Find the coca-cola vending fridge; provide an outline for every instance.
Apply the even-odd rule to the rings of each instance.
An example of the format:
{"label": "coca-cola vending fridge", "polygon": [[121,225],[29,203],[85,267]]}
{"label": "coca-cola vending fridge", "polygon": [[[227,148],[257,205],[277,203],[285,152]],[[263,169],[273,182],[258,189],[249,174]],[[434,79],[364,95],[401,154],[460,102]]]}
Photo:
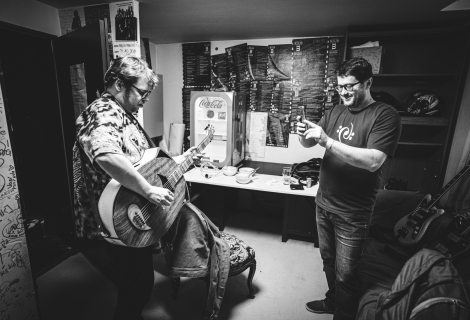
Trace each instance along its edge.
{"label": "coca-cola vending fridge", "polygon": [[234,166],[240,163],[244,159],[245,153],[244,143],[245,139],[246,116],[245,97],[241,93],[234,92],[191,91],[190,108],[190,133],[191,145],[196,146],[206,137],[206,129],[208,125],[212,125],[214,129],[214,135],[212,140],[205,149],[205,155],[212,164],[220,168],[226,165]]}

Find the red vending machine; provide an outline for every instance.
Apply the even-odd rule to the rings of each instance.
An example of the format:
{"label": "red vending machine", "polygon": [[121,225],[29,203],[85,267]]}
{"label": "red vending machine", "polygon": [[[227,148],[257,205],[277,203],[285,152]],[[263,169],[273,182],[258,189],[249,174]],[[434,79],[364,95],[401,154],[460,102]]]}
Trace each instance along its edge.
{"label": "red vending machine", "polygon": [[205,149],[205,155],[212,164],[220,168],[226,165],[234,166],[240,163],[244,159],[245,153],[244,143],[245,139],[246,115],[245,96],[236,92],[191,91],[190,108],[190,137],[192,146],[197,146],[206,136],[206,129],[209,124],[214,128],[214,135],[212,140]]}

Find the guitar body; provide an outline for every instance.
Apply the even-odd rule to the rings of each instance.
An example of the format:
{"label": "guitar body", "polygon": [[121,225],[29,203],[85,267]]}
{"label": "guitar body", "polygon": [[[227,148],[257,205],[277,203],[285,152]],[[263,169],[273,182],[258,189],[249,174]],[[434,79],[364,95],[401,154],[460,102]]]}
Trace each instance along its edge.
{"label": "guitar body", "polygon": [[100,216],[104,226],[110,235],[104,239],[115,244],[132,247],[145,247],[156,243],[166,232],[174,221],[184,203],[185,187],[185,181],[183,175],[176,181],[172,181],[171,174],[177,170],[178,166],[171,156],[159,148],[152,148],[146,150],[141,160],[134,165],[139,173],[153,186],[164,187],[174,192],[174,200],[169,207],[161,206],[150,203],[142,196],[124,187],[113,178],[105,188],[100,198],[98,205]]}
{"label": "guitar body", "polygon": [[399,220],[394,227],[394,232],[395,236],[402,245],[406,246],[410,246],[418,243],[422,238],[432,221],[444,213],[444,210],[438,209],[434,207],[442,196],[468,171],[470,171],[470,164],[467,164],[460,172],[443,187],[439,193],[434,196],[427,194],[418,207],[413,212]]}
{"label": "guitar body", "polygon": [[432,208],[433,209],[425,209],[427,204],[431,201],[431,195],[427,194],[421,202],[419,206],[410,214],[400,219],[396,224],[394,228],[394,234],[397,236],[399,243],[405,246],[411,246],[417,244],[422,238],[432,221],[444,213],[444,210]]}

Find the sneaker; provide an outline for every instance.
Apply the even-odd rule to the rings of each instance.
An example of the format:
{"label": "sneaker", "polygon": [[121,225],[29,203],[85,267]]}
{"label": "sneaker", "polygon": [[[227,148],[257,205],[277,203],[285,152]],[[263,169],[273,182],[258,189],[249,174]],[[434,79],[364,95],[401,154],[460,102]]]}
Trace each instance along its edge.
{"label": "sneaker", "polygon": [[327,307],[324,300],[316,300],[306,303],[306,309],[311,312],[319,314],[334,314],[335,312],[335,310],[331,308]]}

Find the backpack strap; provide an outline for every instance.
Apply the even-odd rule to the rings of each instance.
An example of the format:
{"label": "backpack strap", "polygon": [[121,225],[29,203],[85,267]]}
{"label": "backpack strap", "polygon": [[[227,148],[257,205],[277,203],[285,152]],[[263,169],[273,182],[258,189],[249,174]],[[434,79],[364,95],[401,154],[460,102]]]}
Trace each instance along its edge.
{"label": "backpack strap", "polygon": [[144,129],[136,118],[131,114],[126,111],[125,112],[126,116],[131,120],[134,125],[136,125],[143,134],[145,137],[150,147],[153,148],[157,146],[155,144],[148,134]]}

